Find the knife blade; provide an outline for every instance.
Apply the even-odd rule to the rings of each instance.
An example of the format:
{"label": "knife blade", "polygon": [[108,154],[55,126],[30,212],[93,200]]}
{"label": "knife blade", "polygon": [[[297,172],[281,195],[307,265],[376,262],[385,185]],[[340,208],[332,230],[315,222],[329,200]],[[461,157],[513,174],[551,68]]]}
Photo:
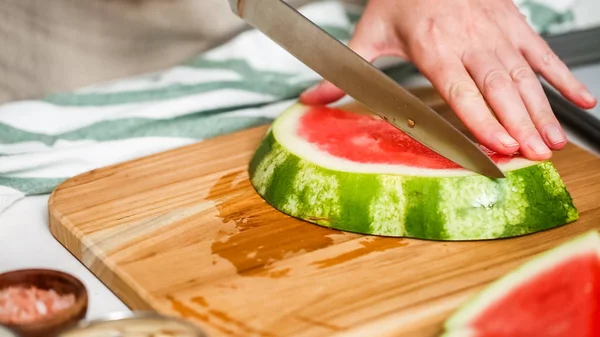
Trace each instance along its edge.
{"label": "knife blade", "polygon": [[344,91],[348,95],[363,104],[377,115],[433,151],[467,169],[491,178],[505,178],[504,174],[486,154],[478,146],[432,109],[370,63],[323,30],[286,3],[280,0],[229,0],[232,11],[250,25],[257,29],[325,79]]}

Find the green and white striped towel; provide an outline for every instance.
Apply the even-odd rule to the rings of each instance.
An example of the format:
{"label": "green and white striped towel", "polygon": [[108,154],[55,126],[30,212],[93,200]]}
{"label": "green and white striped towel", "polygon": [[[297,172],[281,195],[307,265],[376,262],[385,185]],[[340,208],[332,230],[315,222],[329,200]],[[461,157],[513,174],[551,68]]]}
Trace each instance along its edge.
{"label": "green and white striped towel", "polygon": [[[50,193],[60,182],[77,174],[97,168],[199,141],[219,135],[236,131],[270,122],[305,89],[319,81],[320,77],[259,32],[252,30],[241,34],[229,42],[180,65],[163,71],[92,86],[68,93],[51,95],[39,100],[13,102],[0,106],[0,212],[27,195]],[[315,2],[302,8],[301,12],[341,41],[347,41],[360,14],[335,1]],[[517,2],[530,18],[530,23],[539,31],[549,30],[553,25],[565,25],[574,22],[569,8],[573,0],[523,0]]]}

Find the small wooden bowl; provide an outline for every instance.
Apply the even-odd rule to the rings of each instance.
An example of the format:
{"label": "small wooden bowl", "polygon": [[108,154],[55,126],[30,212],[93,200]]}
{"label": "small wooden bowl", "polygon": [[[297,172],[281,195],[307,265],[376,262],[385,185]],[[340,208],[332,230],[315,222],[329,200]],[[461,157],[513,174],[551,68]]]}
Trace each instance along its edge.
{"label": "small wooden bowl", "polygon": [[0,289],[6,288],[10,286],[34,286],[41,289],[49,290],[51,289],[60,294],[73,294],[75,297],[75,303],[70,307],[48,316],[40,320],[23,324],[8,324],[0,323],[16,332],[22,337],[53,337],[65,329],[72,327],[85,317],[87,313],[88,301],[87,291],[83,283],[78,279],[73,276],[63,272],[55,270],[41,269],[27,269],[25,270],[18,270],[0,274]]}

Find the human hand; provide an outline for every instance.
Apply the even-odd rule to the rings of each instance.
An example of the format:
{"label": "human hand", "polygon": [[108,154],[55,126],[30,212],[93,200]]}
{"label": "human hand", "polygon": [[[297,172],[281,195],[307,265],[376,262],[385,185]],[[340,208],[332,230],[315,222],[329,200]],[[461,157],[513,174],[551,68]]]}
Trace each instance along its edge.
{"label": "human hand", "polygon": [[[432,84],[465,125],[481,144],[498,153],[509,154],[517,152],[532,160],[550,159],[553,150],[559,150],[567,144],[565,134],[553,113],[536,74],[540,74],[564,96],[578,106],[585,109],[595,107],[596,100],[553,52],[545,42],[529,25],[511,0],[370,0],[348,46],[370,62],[383,55],[395,56],[411,61]],[[345,93],[325,80],[319,86],[308,90],[301,95],[301,101],[307,104],[328,104],[343,97]],[[494,111],[496,119],[488,107]]]}

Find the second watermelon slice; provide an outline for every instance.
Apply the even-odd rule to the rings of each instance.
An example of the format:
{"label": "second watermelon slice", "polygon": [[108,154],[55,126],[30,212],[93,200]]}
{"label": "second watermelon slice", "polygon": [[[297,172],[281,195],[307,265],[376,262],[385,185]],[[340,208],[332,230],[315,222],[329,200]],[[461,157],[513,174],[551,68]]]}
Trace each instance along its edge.
{"label": "second watermelon slice", "polygon": [[568,241],[532,259],[520,267],[491,284],[471,299],[451,317],[445,323],[446,332],[443,337],[592,337],[600,337],[600,235],[594,230]]}

